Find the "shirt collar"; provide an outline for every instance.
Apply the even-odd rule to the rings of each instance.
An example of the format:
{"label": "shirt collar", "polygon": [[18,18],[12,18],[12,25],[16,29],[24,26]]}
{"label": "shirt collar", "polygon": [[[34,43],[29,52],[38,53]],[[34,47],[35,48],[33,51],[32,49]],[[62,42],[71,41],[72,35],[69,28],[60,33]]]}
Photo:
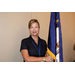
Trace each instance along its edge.
{"label": "shirt collar", "polygon": [[[30,34],[29,39],[32,41],[34,41],[32,37],[31,36]],[[38,44],[39,42],[40,40],[41,42],[39,35],[38,37]]]}

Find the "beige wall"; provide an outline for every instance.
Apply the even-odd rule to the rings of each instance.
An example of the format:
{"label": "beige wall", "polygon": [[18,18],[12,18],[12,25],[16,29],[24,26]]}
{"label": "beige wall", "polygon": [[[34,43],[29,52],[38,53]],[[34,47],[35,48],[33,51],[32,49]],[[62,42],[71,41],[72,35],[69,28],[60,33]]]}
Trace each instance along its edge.
{"label": "beige wall", "polygon": [[21,40],[25,37],[29,36],[28,27],[27,25],[29,20],[31,19],[31,13],[29,12],[24,12],[26,13],[22,12],[7,12],[1,13],[0,11],[0,61],[10,61],[8,62],[13,61],[22,61],[22,59],[20,51],[20,46]]}
{"label": "beige wall", "polygon": [[[25,38],[29,36],[28,26],[28,22],[31,18],[35,18],[39,20],[37,21],[39,21],[41,26],[40,25],[41,29],[40,27],[40,32],[39,36],[47,41],[48,39],[48,33],[49,27],[50,17],[51,13],[49,12],[32,12],[34,13],[28,12],[0,12],[0,61],[6,62],[10,62],[13,61],[11,62],[17,61],[15,62],[22,61],[23,61],[20,51],[19,52],[20,48],[21,41],[24,37]],[[75,13],[69,12],[61,12],[60,15],[62,31],[63,47],[63,51],[64,61],[73,61],[75,58],[75,51],[73,49],[73,45],[75,42],[75,34],[74,36],[75,28],[75,20],[74,22],[75,17]]]}
{"label": "beige wall", "polygon": [[75,51],[73,50],[73,46],[75,42],[75,12],[62,12],[60,13],[61,21],[62,32],[63,44],[63,56],[64,54],[63,58],[64,56],[64,61],[71,61],[75,60]]}

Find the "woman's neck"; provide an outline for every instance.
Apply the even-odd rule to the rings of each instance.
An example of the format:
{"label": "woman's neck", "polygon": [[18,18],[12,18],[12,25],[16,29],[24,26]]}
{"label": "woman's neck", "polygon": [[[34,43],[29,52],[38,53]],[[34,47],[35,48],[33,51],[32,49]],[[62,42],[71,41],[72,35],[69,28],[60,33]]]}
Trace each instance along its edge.
{"label": "woman's neck", "polygon": [[34,40],[38,40],[38,36],[37,35],[35,36],[31,35],[31,36]]}
{"label": "woman's neck", "polygon": [[35,42],[37,45],[38,43],[38,36],[35,36],[31,35],[31,36]]}

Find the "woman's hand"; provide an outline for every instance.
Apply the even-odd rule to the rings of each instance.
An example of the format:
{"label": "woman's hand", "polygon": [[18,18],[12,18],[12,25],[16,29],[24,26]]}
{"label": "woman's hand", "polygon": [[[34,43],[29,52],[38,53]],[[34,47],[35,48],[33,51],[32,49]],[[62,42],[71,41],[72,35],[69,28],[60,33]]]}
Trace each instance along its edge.
{"label": "woman's hand", "polygon": [[53,62],[53,58],[50,56],[46,56],[45,59],[46,62]]}

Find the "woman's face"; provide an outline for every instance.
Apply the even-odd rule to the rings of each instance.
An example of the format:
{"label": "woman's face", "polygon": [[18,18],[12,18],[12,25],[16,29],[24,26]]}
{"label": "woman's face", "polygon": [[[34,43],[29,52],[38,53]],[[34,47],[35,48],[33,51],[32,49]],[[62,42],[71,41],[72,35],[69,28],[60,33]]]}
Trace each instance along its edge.
{"label": "woman's face", "polygon": [[33,22],[29,30],[31,35],[35,36],[39,34],[39,27],[37,23],[35,22],[34,24]]}

